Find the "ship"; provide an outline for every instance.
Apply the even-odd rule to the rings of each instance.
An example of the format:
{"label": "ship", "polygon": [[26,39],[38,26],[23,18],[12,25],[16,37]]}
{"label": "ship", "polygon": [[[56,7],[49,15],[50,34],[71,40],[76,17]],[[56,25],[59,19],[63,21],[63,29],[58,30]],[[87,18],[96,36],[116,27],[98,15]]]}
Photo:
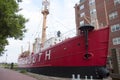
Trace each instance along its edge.
{"label": "ship", "polygon": [[18,59],[18,67],[21,69],[25,69],[28,71],[35,73],[52,76],[65,77],[72,77],[72,74],[80,74],[81,79],[86,77],[84,76],[88,76],[89,79],[91,75],[93,78],[94,79],[100,79],[105,78],[109,76],[109,72],[106,66],[107,62],[108,51],[109,37],[109,26],[103,27],[105,28],[95,30],[94,27],[94,26],[87,24],[83,25],[78,28],[78,30],[80,33],[73,37],[65,39],[64,40],[61,38],[60,31],[57,32],[57,36],[56,37],[52,37],[46,40],[46,20],[47,16],[49,13],[48,7],[49,5],[49,1],[47,0],[43,0],[42,4],[44,8],[43,8],[42,12],[43,16],[43,22],[42,35],[42,39],[40,42],[40,38],[36,38],[34,43],[33,44],[33,50],[31,53],[29,50],[21,53]]}

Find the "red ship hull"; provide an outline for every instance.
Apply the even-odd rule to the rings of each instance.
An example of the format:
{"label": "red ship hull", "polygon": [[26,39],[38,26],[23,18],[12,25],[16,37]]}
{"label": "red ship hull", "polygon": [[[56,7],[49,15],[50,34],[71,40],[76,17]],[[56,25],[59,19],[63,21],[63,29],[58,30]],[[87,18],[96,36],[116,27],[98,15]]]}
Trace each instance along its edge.
{"label": "red ship hull", "polygon": [[109,27],[106,28],[98,30],[96,30],[89,32],[88,41],[89,42],[88,51],[90,55],[91,56],[87,59],[84,58],[86,52],[85,47],[85,40],[84,35],[82,35],[67,39],[66,40],[62,42],[52,46],[44,50],[40,51],[40,52],[24,58],[19,58],[18,62],[19,66],[19,68],[26,69],[32,72],[34,72],[42,74],[54,76],[67,77],[71,77],[73,73],[74,74],[80,74],[81,77],[85,77],[85,75],[89,76],[93,76],[93,78],[102,78],[107,76],[108,74],[108,72],[106,70],[106,65],[108,52],[108,48],[109,32]]}

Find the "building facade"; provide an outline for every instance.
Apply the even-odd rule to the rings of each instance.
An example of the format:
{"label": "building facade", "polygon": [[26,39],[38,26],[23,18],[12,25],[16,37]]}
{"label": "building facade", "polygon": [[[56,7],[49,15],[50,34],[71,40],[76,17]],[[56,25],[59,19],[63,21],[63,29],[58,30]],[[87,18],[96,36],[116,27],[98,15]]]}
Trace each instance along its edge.
{"label": "building facade", "polygon": [[[120,26],[120,0],[80,0],[78,4],[75,4],[75,15],[76,25],[76,29],[79,30],[77,29],[81,26],[80,25],[86,24],[90,24],[94,26],[95,26],[96,29],[98,29],[109,25],[114,27],[116,26]],[[77,34],[79,34],[79,31],[78,32],[77,30]]]}
{"label": "building facade", "polygon": [[80,0],[78,4],[75,4],[75,13],[76,27],[77,35],[81,34],[80,33],[78,28],[82,25],[86,24],[90,24],[94,26],[96,30],[97,29],[98,29],[108,26],[110,27],[109,36],[109,54],[111,55],[109,55],[111,59],[111,64],[113,68],[113,73],[117,74],[119,76],[113,76],[113,78],[116,77],[120,76],[120,0]]}

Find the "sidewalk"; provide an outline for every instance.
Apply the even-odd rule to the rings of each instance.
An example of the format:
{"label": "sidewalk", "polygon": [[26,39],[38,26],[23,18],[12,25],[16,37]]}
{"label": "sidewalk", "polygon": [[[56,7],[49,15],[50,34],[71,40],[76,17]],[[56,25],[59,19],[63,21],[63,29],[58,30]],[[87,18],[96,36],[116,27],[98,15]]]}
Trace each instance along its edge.
{"label": "sidewalk", "polygon": [[38,80],[36,79],[31,77],[20,73],[12,70],[1,68],[0,69],[0,80]]}
{"label": "sidewalk", "polygon": [[[52,76],[39,75],[39,74],[30,73],[28,72],[27,75],[21,74],[21,73],[12,70],[9,70],[9,69],[3,69],[3,68],[0,68],[0,80],[72,80],[72,77],[71,78],[60,78],[60,77],[52,77]],[[109,77],[105,79],[94,79],[94,80],[113,80]],[[80,79],[80,80],[86,80],[86,79]],[[88,79],[88,80],[91,80],[91,79]],[[27,75],[29,75],[28,77]],[[34,79],[33,77],[35,77]],[[31,77],[30,77],[31,76]],[[36,78],[36,79],[35,79]]]}

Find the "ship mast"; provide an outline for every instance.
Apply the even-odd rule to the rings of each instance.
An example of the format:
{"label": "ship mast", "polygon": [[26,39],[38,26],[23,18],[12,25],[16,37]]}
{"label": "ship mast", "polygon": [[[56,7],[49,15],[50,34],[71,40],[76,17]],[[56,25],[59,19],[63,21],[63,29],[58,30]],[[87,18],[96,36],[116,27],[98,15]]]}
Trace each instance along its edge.
{"label": "ship mast", "polygon": [[42,31],[42,35],[41,39],[42,37],[41,42],[42,46],[44,46],[44,42],[46,41],[46,30],[47,26],[46,28],[46,22],[47,16],[49,13],[49,1],[47,0],[43,0],[42,3],[42,9],[41,13],[43,14],[43,22]]}

